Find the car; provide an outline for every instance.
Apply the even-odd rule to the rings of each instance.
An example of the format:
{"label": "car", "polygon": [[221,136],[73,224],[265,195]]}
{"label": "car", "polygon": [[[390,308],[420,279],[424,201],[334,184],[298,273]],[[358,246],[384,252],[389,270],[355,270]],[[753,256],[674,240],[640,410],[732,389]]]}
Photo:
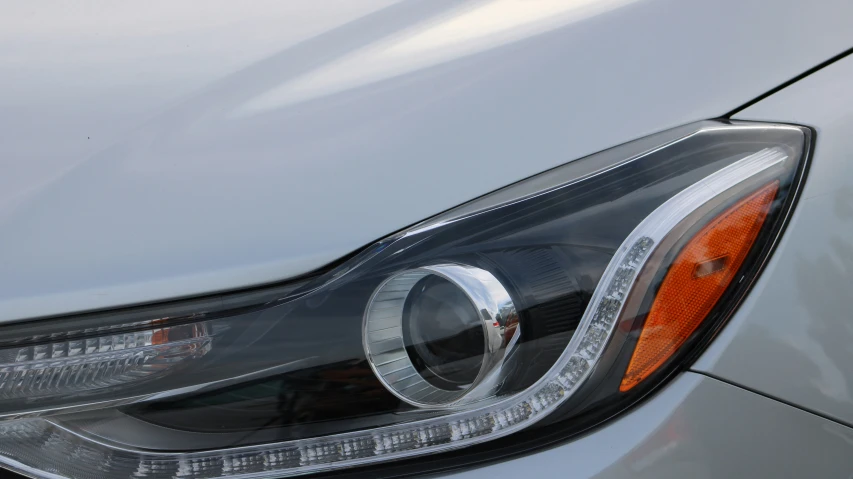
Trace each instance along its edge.
{"label": "car", "polygon": [[0,18],[0,400],[0,472],[16,478],[103,478],[452,477],[458,479],[545,477],[595,478],[849,477],[853,468],[853,239],[853,5],[849,1],[649,0],[326,0],[109,3],[79,1],[3,3]]}

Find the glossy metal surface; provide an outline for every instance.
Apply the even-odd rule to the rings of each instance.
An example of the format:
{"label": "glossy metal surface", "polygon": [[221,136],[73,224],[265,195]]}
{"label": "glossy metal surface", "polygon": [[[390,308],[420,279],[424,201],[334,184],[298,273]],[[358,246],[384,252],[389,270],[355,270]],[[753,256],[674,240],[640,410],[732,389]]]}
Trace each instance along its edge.
{"label": "glossy metal surface", "polygon": [[[393,394],[407,403],[420,407],[450,406],[465,401],[480,398],[490,393],[504,360],[511,352],[519,337],[518,314],[509,294],[500,282],[489,272],[472,266],[457,264],[440,264],[427,266],[402,272],[387,279],[376,289],[366,307],[363,326],[363,343],[370,367],[385,387]],[[421,280],[431,275],[435,275],[447,280],[462,291],[478,315],[482,328],[484,344],[480,370],[473,382],[464,388],[453,391],[437,388],[419,374],[408,353],[404,330],[406,300],[414,286]]]}
{"label": "glossy metal surface", "polygon": [[738,312],[693,368],[762,392],[849,424],[853,424],[853,318],[850,311],[853,288],[853,135],[853,57],[847,57],[737,114],[737,119],[790,121],[814,127],[817,132],[814,155],[802,195],[790,223],[765,271]]}
{"label": "glossy metal surface", "polygon": [[774,477],[797,478],[848,478],[853,467],[853,456],[850,452],[853,441],[853,429],[716,380],[687,372],[640,406],[590,433],[554,448],[486,466],[445,476],[454,479],[482,479],[500,477],[559,477],[609,479],[757,478]]}
{"label": "glossy metal surface", "polygon": [[0,26],[0,322],[187,296],[277,281],[305,273],[396,230],[535,173],[644,135],[719,115],[853,45],[849,0],[823,0],[806,5],[800,0],[761,1],[607,0],[475,0],[342,0],[233,3],[217,1],[182,4],[166,0],[116,4],[81,0],[65,2],[3,2]]}

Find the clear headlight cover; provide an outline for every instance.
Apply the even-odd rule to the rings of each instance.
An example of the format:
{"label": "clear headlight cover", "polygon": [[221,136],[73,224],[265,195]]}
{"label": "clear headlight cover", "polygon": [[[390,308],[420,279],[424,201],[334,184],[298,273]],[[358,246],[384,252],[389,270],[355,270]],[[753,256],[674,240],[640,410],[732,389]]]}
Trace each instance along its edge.
{"label": "clear headlight cover", "polygon": [[558,424],[567,435],[622,411],[683,367],[734,310],[765,262],[788,216],[804,173],[812,132],[796,126],[708,121],[661,133],[576,161],[498,191],[380,241],[314,277],[284,285],[153,306],[0,326],[0,463],[33,477],[146,478],[277,477],[373,464],[464,447]]}

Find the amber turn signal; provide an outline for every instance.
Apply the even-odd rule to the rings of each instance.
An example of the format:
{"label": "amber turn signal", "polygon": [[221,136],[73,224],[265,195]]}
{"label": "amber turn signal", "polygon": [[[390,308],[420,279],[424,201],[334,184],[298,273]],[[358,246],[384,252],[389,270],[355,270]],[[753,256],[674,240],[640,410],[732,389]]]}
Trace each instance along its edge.
{"label": "amber turn signal", "polygon": [[755,241],[779,189],[779,181],[774,181],[736,203],[709,222],[685,245],[672,264],[663,280],[643,325],[639,338],[620,386],[622,392],[630,390],[654,372],[670,358],[696,330],[709,314],[736,276]]}

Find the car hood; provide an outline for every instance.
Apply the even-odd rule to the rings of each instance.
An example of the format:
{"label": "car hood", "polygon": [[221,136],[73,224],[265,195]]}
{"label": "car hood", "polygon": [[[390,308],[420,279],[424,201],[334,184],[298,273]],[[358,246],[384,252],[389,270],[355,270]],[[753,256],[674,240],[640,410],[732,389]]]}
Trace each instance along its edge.
{"label": "car hood", "polygon": [[5,6],[0,27],[0,322],[183,297],[279,281],[312,271],[387,234],[507,184],[590,153],[673,126],[720,115],[853,45],[853,32],[828,1],[802,6],[801,1],[775,1],[771,17],[764,2],[737,0],[710,2],[674,0],[412,0],[302,0],[259,2],[210,1],[185,5],[167,0],[116,4],[80,0],[73,4],[42,2]]}

